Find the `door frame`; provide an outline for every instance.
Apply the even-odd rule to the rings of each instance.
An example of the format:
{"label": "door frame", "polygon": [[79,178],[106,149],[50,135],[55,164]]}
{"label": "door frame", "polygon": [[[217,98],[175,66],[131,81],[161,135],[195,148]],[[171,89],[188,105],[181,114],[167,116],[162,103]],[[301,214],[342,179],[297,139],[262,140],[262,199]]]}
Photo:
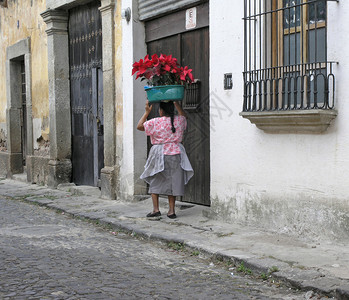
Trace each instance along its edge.
{"label": "door frame", "polygon": [[[93,131],[94,129],[93,137],[94,149],[93,153],[94,165],[94,185],[100,187],[100,174],[101,172],[100,167],[100,163],[104,164],[104,138],[102,142],[100,136],[103,135],[104,126],[103,111],[101,111],[101,104],[103,108],[103,93],[101,96],[100,92],[103,91],[103,80],[104,79],[100,80],[100,68],[92,68],[92,111],[93,115],[97,118],[96,122],[98,123],[94,126]],[[103,144],[103,151],[101,151],[100,146],[101,141]],[[100,85],[102,85],[102,89],[100,91]],[[103,161],[101,161],[101,157],[103,157]]]}
{"label": "door frame", "polygon": [[[33,138],[32,115],[31,79],[31,63],[30,38],[26,38],[7,48],[6,58],[7,98],[7,107],[6,111],[7,117],[7,145],[9,158],[8,159],[8,172],[10,175],[24,172],[23,158],[33,154]],[[26,96],[26,114],[23,120],[21,66],[23,63],[24,66],[26,86],[25,90]],[[22,140],[22,126],[19,125],[23,122],[27,123],[23,127],[27,131],[24,133],[26,140],[26,147],[24,147]],[[22,153],[24,149],[26,153]]]}

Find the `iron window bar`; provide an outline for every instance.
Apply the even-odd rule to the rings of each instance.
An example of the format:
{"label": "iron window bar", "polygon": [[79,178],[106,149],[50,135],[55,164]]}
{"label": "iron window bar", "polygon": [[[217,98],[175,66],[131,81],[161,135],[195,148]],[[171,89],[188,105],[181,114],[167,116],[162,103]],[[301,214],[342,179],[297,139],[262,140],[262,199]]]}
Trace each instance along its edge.
{"label": "iron window bar", "polygon": [[338,1],[332,0],[245,0],[244,5],[244,97],[243,112],[260,111],[315,109],[333,109],[335,104],[335,77],[333,73],[333,66],[335,62],[327,61],[327,1]]}
{"label": "iron window bar", "polygon": [[201,82],[199,79],[195,79],[193,83],[187,85],[185,91],[183,102],[183,109],[184,109],[190,112],[197,112],[198,109],[200,105],[200,90]]}

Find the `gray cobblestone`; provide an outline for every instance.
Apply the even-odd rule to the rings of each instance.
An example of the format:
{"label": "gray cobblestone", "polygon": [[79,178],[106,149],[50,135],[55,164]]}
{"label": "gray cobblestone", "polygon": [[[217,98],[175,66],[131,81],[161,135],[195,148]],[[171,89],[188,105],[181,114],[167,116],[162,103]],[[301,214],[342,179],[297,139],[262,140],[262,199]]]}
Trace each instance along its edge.
{"label": "gray cobblestone", "polygon": [[190,256],[189,253],[175,251],[164,247],[158,243],[139,240],[122,233],[114,234],[85,222],[76,220],[42,207],[13,200],[0,198],[0,277],[0,299],[145,299],[305,299],[305,294],[249,277],[240,276],[235,273],[233,277],[228,270],[218,265],[212,265],[205,257]]}

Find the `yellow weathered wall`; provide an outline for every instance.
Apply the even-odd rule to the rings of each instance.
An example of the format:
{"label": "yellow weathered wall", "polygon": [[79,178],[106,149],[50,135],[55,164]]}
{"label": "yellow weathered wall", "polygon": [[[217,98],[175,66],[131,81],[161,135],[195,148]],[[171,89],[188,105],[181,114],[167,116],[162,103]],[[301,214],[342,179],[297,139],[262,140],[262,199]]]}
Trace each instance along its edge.
{"label": "yellow weathered wall", "polygon": [[[5,65],[6,57],[6,51],[7,47],[12,45],[23,39],[31,37],[31,63],[32,85],[32,106],[33,118],[42,119],[42,122],[47,123],[49,114],[48,93],[47,49],[47,37],[45,32],[46,26],[40,14],[46,10],[46,0],[8,0],[8,8],[0,7],[0,49],[4,49],[0,53],[0,123],[6,122],[6,69]],[[48,128],[43,128],[43,130],[48,132]]]}

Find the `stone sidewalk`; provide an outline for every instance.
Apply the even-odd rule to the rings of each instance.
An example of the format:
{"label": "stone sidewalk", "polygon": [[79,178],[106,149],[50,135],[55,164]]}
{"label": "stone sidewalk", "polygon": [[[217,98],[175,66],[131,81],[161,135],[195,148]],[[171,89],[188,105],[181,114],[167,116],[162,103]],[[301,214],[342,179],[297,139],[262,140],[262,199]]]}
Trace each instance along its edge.
{"label": "stone sidewalk", "polygon": [[146,220],[145,216],[152,208],[151,199],[147,198],[141,201],[129,202],[99,199],[99,189],[88,187],[69,185],[60,186],[59,189],[50,189],[46,187],[28,184],[17,180],[2,179],[0,183],[0,196],[23,200],[46,206],[76,217],[81,217],[96,220],[100,223],[112,226],[115,230],[120,229],[151,239],[182,243],[186,246],[221,259],[231,259],[237,266],[243,262],[245,267],[251,269],[254,274],[266,274],[287,282],[297,288],[321,293],[337,299],[349,299],[349,246],[343,244],[323,241],[319,242],[312,242],[285,235],[275,234],[257,229],[236,224],[228,224],[221,221],[208,218],[210,208],[182,202],[176,202],[176,209],[177,219],[172,220],[166,217],[167,207],[167,199],[160,199],[160,206],[163,215],[159,221]]}

